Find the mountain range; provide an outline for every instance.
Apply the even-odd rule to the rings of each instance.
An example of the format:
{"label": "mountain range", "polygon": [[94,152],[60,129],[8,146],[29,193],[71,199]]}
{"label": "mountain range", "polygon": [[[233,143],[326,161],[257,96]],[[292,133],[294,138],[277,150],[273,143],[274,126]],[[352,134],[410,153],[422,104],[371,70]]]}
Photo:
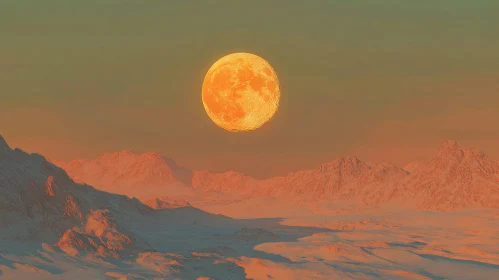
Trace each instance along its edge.
{"label": "mountain range", "polygon": [[135,154],[129,151],[105,154],[97,159],[91,160],[78,159],[70,162],[54,162],[64,169],[75,181],[90,184],[101,190],[140,197],[146,196],[178,194],[180,189],[182,194],[192,194],[196,192],[213,192],[225,195],[238,195],[244,198],[268,196],[283,199],[311,202],[357,201],[367,205],[378,205],[386,203],[396,203],[417,208],[442,211],[472,207],[499,208],[499,164],[477,149],[463,149],[455,141],[446,141],[441,146],[435,157],[426,164],[418,162],[410,164],[403,169],[390,163],[367,163],[354,156],[336,159],[320,165],[313,169],[296,171],[283,176],[260,180],[232,171],[217,173],[206,171],[189,170],[178,165],[172,160],[155,153]]}

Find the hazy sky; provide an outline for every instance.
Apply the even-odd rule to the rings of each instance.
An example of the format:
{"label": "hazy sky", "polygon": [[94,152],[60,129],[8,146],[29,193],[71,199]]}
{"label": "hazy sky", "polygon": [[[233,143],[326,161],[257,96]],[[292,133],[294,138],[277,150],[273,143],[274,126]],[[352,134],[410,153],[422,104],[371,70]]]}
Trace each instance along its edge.
{"label": "hazy sky", "polygon": [[[318,1],[242,1],[132,0],[40,1],[7,0],[0,3],[0,132],[10,144],[60,160],[96,157],[102,153],[129,149],[135,152],[155,151],[173,158],[180,164],[192,168],[219,171],[231,169],[259,177],[284,174],[293,170],[312,167],[340,156],[355,155],[368,161],[389,161],[402,165],[410,161],[430,159],[443,140],[454,139],[466,147],[476,147],[499,160],[499,1]],[[282,105],[272,120],[257,131],[246,133],[230,133],[213,124],[204,111],[201,99],[201,85],[206,71],[220,56],[239,51],[250,52],[265,58],[274,67],[281,81]]]}

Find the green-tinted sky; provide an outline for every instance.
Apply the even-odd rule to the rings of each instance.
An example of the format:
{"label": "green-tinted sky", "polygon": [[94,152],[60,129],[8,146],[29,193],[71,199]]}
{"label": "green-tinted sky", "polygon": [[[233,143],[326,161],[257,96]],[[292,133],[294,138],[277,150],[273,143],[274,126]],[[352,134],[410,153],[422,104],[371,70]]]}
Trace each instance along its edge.
{"label": "green-tinted sky", "polygon": [[[401,165],[409,161],[429,159],[444,139],[454,139],[468,147],[481,148],[492,157],[499,158],[499,1],[246,1],[128,0],[42,1],[0,0],[0,133],[13,145],[60,160],[95,157],[104,152],[130,149],[136,152],[155,151],[172,157],[185,166],[216,171],[231,169],[259,177],[284,174],[292,170],[311,167],[334,158],[353,154],[370,161],[391,161]],[[248,133],[230,133],[214,125],[203,110],[200,90],[204,75],[212,63],[225,54],[238,51],[250,52],[265,58],[274,67],[281,81],[282,105],[273,120],[258,130]]]}

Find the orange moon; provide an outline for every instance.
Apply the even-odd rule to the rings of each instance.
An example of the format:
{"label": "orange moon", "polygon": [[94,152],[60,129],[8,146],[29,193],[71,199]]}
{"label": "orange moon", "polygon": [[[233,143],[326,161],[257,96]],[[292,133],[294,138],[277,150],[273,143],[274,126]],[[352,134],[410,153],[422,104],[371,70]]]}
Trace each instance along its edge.
{"label": "orange moon", "polygon": [[280,91],[278,78],[274,70],[267,61],[256,55],[248,53],[233,53],[221,58],[212,65],[205,76],[202,88],[202,99],[206,112],[213,122],[222,128],[233,132],[254,130],[260,127],[271,119],[278,109],[280,97]]}

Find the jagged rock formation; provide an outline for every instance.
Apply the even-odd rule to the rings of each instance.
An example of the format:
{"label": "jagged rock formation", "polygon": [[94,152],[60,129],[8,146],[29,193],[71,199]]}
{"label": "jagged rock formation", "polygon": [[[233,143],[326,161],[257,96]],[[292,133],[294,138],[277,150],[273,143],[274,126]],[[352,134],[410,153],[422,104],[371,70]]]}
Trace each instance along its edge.
{"label": "jagged rock formation", "polygon": [[127,250],[133,247],[134,237],[125,233],[120,227],[116,217],[150,215],[154,213],[152,209],[142,204],[137,200],[118,195],[103,192],[86,185],[79,185],[73,182],[63,170],[45,160],[45,158],[37,154],[28,154],[19,149],[12,150],[0,136],[0,223],[3,239],[11,239],[27,241],[42,241],[56,246],[72,254],[86,250],[115,256],[118,252]]}
{"label": "jagged rock formation", "polygon": [[68,229],[57,243],[58,247],[65,252],[73,256],[80,255],[81,251],[85,252],[92,252],[97,253],[102,256],[111,256],[117,258],[120,252],[127,250],[127,252],[137,251],[130,237],[122,232],[125,230],[119,228],[115,221],[114,217],[109,210],[91,210],[84,224],[80,227],[75,227]]}

